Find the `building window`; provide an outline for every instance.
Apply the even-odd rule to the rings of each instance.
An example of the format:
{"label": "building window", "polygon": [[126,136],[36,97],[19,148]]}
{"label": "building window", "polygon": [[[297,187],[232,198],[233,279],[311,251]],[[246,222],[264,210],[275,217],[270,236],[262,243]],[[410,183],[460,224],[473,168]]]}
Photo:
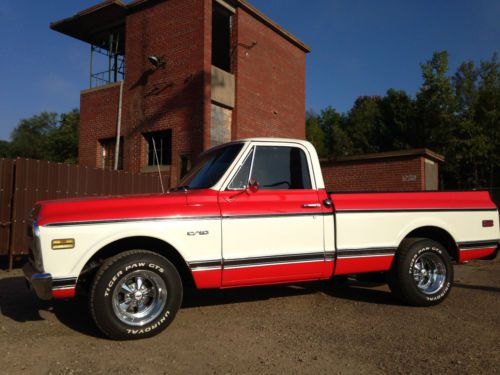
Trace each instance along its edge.
{"label": "building window", "polygon": [[[108,169],[113,170],[115,161],[116,142],[116,138],[111,138],[109,139],[100,140],[101,150],[101,163],[100,167],[103,169]],[[118,159],[118,170],[123,170],[123,137],[120,137],[120,143]]]}
{"label": "building window", "polygon": [[212,12],[212,65],[231,73],[231,38],[232,12],[214,1]]}
{"label": "building window", "polygon": [[166,131],[156,132],[144,134],[144,136],[148,144],[148,153],[147,166],[153,166],[160,165],[167,166],[171,165],[172,155],[172,133],[171,129]]}

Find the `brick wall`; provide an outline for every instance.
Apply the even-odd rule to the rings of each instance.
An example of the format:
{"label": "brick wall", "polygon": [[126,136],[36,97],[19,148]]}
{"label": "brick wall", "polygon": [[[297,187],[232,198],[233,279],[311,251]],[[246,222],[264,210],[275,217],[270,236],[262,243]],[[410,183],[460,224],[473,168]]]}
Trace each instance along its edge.
{"label": "brick wall", "polygon": [[234,121],[233,134],[234,139],[250,137],[267,136],[287,137],[305,139],[305,77],[306,53],[241,8],[238,8],[236,18],[236,35],[237,41],[235,75],[236,73],[236,108]]}
{"label": "brick wall", "polygon": [[[210,107],[210,91],[205,92],[204,87],[210,84],[210,65],[206,66],[204,51],[206,40],[206,18],[210,19],[211,14],[204,14],[211,7],[201,6],[205,3],[212,4],[209,0],[171,0],[162,2],[149,3],[142,9],[128,16],[126,22],[126,67],[123,96],[122,123],[122,135],[124,139],[124,169],[133,172],[140,172],[147,163],[147,144],[143,133],[172,129],[172,166],[163,172],[172,176],[171,183],[176,184],[180,155],[197,155],[203,150],[204,124],[206,95],[208,98],[208,111]],[[116,123],[118,111],[119,84],[106,88],[98,88],[81,92],[80,164],[91,166],[98,166],[96,156],[100,155],[99,139],[116,136]],[[154,70],[146,57],[151,55],[164,56],[167,63],[164,69]]]}
{"label": "brick wall", "polygon": [[119,90],[119,84],[114,84],[103,87],[82,91],[80,97],[80,124],[81,122],[79,137],[79,164],[83,166],[94,167],[100,167],[99,163],[101,155],[100,154],[99,140],[114,137],[116,136],[116,129],[118,112]]}
{"label": "brick wall", "polygon": [[[205,8],[202,4],[207,0],[168,0],[145,8],[127,17],[126,30],[126,74],[124,103],[125,137],[125,152],[127,156],[123,168],[137,173],[146,163],[147,145],[142,133],[172,129],[172,164],[171,169],[172,183],[176,182],[179,157],[183,154],[197,155],[203,148],[204,94],[205,76],[210,73],[204,67],[205,21]],[[164,69],[153,70],[147,59],[151,55],[164,56],[167,64]]]}
{"label": "brick wall", "polygon": [[[124,158],[123,169],[132,172],[148,171],[145,167],[147,159],[147,144],[143,133],[172,129],[172,165],[162,172],[171,176],[170,184],[176,184],[179,173],[180,157],[188,154],[192,160],[202,151],[210,147],[211,124],[211,42],[212,0],[170,0],[145,2],[126,17],[125,60],[125,78],[123,92],[122,128]],[[278,33],[245,9],[238,8],[233,20],[233,67],[236,80],[235,109],[232,114],[231,129],[231,139],[259,136],[273,136],[305,139],[305,51]],[[81,92],[80,162],[84,165],[97,167],[100,154],[99,139],[115,137],[118,111],[119,84]],[[154,70],[147,58],[151,55],[162,56],[166,59],[166,68]],[[256,46],[249,49],[254,41]]]}
{"label": "brick wall", "polygon": [[327,191],[413,191],[424,190],[425,186],[424,169],[424,158],[420,156],[413,157],[387,160],[387,159],[364,161],[360,160],[354,161],[324,162],[321,165]]}

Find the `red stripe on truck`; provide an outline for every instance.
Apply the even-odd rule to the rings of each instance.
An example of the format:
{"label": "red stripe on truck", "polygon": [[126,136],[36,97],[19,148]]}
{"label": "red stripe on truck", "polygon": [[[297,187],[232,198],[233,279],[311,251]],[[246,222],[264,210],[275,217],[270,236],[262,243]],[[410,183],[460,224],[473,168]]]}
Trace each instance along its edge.
{"label": "red stripe on truck", "polygon": [[332,193],[331,196],[336,211],[369,211],[392,210],[437,210],[473,210],[480,209],[491,210],[496,208],[487,191],[471,191],[467,192],[416,192],[394,193]]}
{"label": "red stripe on truck", "polygon": [[478,259],[490,256],[491,255],[495,252],[496,248],[497,247],[488,247],[490,248],[468,249],[459,249],[459,263],[460,263],[474,259]]}
{"label": "red stripe on truck", "polygon": [[73,298],[75,295],[75,288],[66,288],[64,289],[53,289],[52,292],[52,296],[54,299],[69,298]]}
{"label": "red stripe on truck", "polygon": [[383,256],[368,256],[364,257],[342,258],[337,259],[335,271],[335,275],[354,274],[358,273],[373,272],[386,271],[390,269],[394,255],[385,255]]}

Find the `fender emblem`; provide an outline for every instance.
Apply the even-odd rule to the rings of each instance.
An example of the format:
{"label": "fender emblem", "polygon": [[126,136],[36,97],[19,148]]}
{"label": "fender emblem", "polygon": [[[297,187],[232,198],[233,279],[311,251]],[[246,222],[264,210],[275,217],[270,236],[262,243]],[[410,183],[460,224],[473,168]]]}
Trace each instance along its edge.
{"label": "fender emblem", "polygon": [[190,236],[194,236],[198,235],[202,236],[210,234],[209,233],[209,231],[191,231],[186,233],[188,234],[186,235]]}

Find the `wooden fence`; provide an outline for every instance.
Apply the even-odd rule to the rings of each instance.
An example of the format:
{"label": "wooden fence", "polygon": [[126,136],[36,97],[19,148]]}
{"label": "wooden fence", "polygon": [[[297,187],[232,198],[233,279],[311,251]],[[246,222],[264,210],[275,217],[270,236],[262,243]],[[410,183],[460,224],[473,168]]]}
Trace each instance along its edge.
{"label": "wooden fence", "polygon": [[[28,159],[18,158],[16,159],[0,159],[0,256],[9,256],[9,269],[12,265],[12,260],[14,256],[27,254],[29,246],[27,232],[32,208],[36,201],[51,199],[92,196],[150,193],[162,192],[159,176],[155,174],[136,174],[120,171],[114,171],[83,167],[75,165]],[[164,181],[164,185],[168,187],[168,181]]]}

